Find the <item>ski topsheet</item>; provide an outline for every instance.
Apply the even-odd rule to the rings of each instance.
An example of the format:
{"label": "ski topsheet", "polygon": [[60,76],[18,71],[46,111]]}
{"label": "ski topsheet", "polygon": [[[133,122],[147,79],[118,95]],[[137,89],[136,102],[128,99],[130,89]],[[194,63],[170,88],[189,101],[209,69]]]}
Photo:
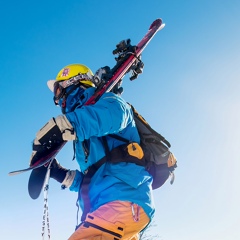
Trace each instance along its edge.
{"label": "ski topsheet", "polygon": [[111,90],[124,76],[129,70],[136,60],[141,54],[145,48],[157,32],[163,28],[164,28],[165,24],[163,24],[161,19],[156,19],[150,26],[149,30],[139,43],[137,44],[136,49],[134,54],[129,54],[128,58],[126,58],[122,65],[117,68],[113,73],[113,75],[110,79],[102,88],[97,90],[93,96],[86,102],[86,105],[93,104],[106,92],[111,91]]}
{"label": "ski topsheet", "polygon": [[[141,54],[145,48],[157,32],[163,28],[166,24],[163,24],[161,19],[156,19],[150,26],[146,34],[141,40],[134,48],[134,52],[129,52],[125,53],[125,57],[119,61],[116,65],[111,71],[111,78],[107,80],[104,84],[100,85],[95,92],[84,105],[90,105],[96,103],[103,94],[112,90],[116,84],[120,82],[121,80],[139,58]],[[46,164],[51,161],[55,157],[65,144],[65,142],[51,153],[46,156],[42,156],[39,160],[35,162],[35,164],[27,168],[10,172],[9,173],[10,176],[16,175],[21,173],[35,169],[40,167]]]}
{"label": "ski topsheet", "polygon": [[64,142],[56,148],[55,149],[55,150],[51,152],[51,153],[46,156],[44,156],[40,157],[38,161],[37,161],[32,165],[27,168],[13,171],[11,172],[9,172],[9,176],[11,176],[26,172],[41,167],[45,165],[49,162],[56,157],[56,156],[66,143],[67,142]]}

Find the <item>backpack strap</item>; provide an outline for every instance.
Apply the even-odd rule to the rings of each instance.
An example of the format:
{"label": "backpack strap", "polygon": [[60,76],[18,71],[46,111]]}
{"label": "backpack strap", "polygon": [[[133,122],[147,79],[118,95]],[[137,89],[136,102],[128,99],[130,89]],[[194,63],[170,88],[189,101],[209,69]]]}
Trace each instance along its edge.
{"label": "backpack strap", "polygon": [[[90,211],[91,205],[90,207],[89,191],[89,185],[91,180],[93,176],[100,167],[106,162],[106,158],[102,158],[101,160],[89,167],[85,175],[84,176],[78,192],[78,199],[82,198],[82,199],[84,203],[84,207],[83,212],[81,217],[81,221],[84,221],[86,217],[86,216]],[[77,204],[77,205],[79,209],[78,202]],[[81,196],[80,195],[81,193]]]}
{"label": "backpack strap", "polygon": [[109,161],[111,160],[111,155],[108,145],[107,141],[106,136],[103,136],[102,139],[103,144],[105,152],[106,160]]}
{"label": "backpack strap", "polygon": [[114,134],[110,134],[107,136],[109,136],[116,139],[126,143],[130,143],[131,141],[118,135]]}
{"label": "backpack strap", "polygon": [[[120,136],[114,134],[110,134],[108,135],[109,136],[125,143],[123,144],[118,146],[110,151],[108,145],[106,137],[102,137],[104,149],[105,149],[105,157],[107,162],[114,163],[125,162],[134,163],[141,166],[145,166],[144,154],[143,154],[142,149],[138,143],[129,141],[129,140]],[[142,154],[136,154],[136,155],[132,152],[136,151],[137,153],[139,150],[139,148],[142,153]]]}

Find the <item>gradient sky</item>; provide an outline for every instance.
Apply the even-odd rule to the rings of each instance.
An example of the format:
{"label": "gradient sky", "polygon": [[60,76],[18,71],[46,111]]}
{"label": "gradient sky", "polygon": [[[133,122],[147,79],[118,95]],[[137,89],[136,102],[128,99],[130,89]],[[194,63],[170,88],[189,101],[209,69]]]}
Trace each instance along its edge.
{"label": "gradient sky", "polygon": [[[227,1],[219,0],[177,0],[99,1],[95,0],[21,1],[1,1],[1,14],[0,63],[2,71],[0,84],[1,120],[1,166],[0,170],[1,192],[0,204],[1,208],[1,239],[36,240],[41,238],[43,208],[43,194],[36,201],[30,198],[27,191],[29,172],[9,178],[8,172],[28,166],[31,150],[31,143],[37,131],[52,117],[60,114],[60,109],[54,106],[51,93],[46,86],[46,81],[55,77],[60,69],[68,64],[77,62],[86,64],[95,72],[98,68],[107,65],[113,68],[115,61],[112,52],[118,42],[129,37],[133,44],[137,44],[155,19],[162,18],[167,27],[158,33],[144,51],[142,59],[145,64],[144,73],[131,83],[126,76],[124,80],[124,98],[135,106],[151,125],[171,142],[173,151],[178,160],[175,183],[171,186],[168,182],[160,189],[154,191],[156,210],[154,224],[148,232],[152,235],[158,235],[157,240],[233,240],[240,239],[239,223],[240,219],[240,178],[239,174],[240,164],[240,115],[239,111],[240,93],[240,2],[236,0]],[[58,183],[50,181],[49,202],[51,240],[66,240],[74,230],[76,222],[76,194],[67,190],[61,191]],[[59,162],[67,168],[76,169],[77,163],[71,160],[73,155],[72,145],[68,144],[58,156]]]}

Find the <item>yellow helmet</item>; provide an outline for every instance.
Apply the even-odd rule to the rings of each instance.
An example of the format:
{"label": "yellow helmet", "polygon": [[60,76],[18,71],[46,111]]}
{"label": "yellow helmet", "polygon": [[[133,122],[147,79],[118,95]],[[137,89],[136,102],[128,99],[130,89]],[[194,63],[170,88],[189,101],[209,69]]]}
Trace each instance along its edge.
{"label": "yellow helmet", "polygon": [[48,86],[51,91],[54,91],[54,86],[55,82],[57,82],[69,80],[67,84],[66,82],[66,87],[71,85],[72,84],[77,81],[83,84],[87,87],[93,87],[95,86],[93,82],[91,80],[93,76],[93,74],[91,70],[86,66],[82,64],[70,64],[61,69],[57,75],[55,80],[49,80],[47,83]]}

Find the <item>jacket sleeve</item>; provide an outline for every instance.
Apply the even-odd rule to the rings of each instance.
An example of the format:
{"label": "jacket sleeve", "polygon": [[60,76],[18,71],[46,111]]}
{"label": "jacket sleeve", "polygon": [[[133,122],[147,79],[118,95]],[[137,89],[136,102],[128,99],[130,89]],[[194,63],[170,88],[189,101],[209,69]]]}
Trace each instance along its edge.
{"label": "jacket sleeve", "polygon": [[132,115],[130,113],[130,108],[123,99],[112,93],[106,93],[98,102],[93,105],[84,106],[72,112],[66,114],[67,118],[73,126],[76,132],[78,140],[83,141],[84,139],[88,139],[93,136],[100,137],[109,134],[116,133],[124,129],[132,119]]}
{"label": "jacket sleeve", "polygon": [[80,184],[82,183],[83,177],[83,173],[79,172],[81,171],[76,170],[76,174],[74,179],[73,182],[70,187],[69,186],[70,191],[74,191],[77,192],[79,191]]}

